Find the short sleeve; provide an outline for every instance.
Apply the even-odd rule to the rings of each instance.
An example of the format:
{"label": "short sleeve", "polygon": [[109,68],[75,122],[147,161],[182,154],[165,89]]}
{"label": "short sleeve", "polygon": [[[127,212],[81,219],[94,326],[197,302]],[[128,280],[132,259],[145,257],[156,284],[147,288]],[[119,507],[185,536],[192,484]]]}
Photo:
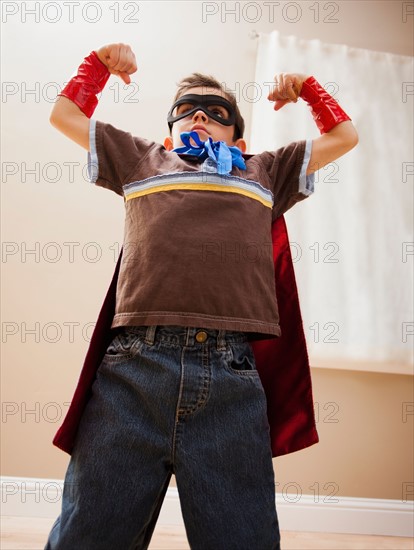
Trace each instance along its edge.
{"label": "short sleeve", "polygon": [[90,182],[113,191],[119,195],[123,196],[123,184],[127,182],[128,178],[135,170],[140,163],[157,144],[142,138],[132,136],[130,133],[120,130],[109,124],[91,119],[89,133],[89,140],[90,150],[88,154],[88,173]]}
{"label": "short sleeve", "polygon": [[302,140],[297,142],[293,142],[284,147],[272,152],[266,151],[255,156],[261,163],[268,176],[271,189],[274,195],[274,202],[272,219],[274,220],[283,214],[297,203],[311,195],[314,191],[314,174],[306,175],[311,153],[312,144],[312,140]]}

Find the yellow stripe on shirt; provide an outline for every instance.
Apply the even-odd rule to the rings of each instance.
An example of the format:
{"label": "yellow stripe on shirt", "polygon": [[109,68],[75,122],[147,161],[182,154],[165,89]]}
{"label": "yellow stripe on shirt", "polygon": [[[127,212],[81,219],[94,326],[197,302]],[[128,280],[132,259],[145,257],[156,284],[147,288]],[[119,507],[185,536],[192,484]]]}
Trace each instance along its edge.
{"label": "yellow stripe on shirt", "polygon": [[165,184],[140,191],[132,192],[126,196],[126,201],[135,198],[155,193],[167,191],[178,190],[214,191],[221,192],[234,193],[242,195],[256,200],[268,208],[272,209],[273,204],[269,201],[267,201],[253,192],[231,186],[209,184],[189,183],[179,183],[175,184]]}

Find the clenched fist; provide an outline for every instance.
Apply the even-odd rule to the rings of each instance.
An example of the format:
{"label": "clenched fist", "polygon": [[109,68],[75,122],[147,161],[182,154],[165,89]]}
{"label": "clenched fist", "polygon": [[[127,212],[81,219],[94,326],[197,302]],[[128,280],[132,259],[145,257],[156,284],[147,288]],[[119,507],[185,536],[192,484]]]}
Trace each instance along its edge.
{"label": "clenched fist", "polygon": [[129,75],[135,73],[137,70],[137,66],[135,56],[130,46],[122,43],[110,44],[102,47],[98,50],[96,52],[101,62],[107,67],[111,74],[119,76],[126,84],[130,84],[131,80]]}
{"label": "clenched fist", "polygon": [[274,110],[279,110],[286,104],[292,102],[296,103],[301,92],[303,82],[309,78],[309,75],[297,74],[292,74],[282,73],[274,77],[275,85],[273,89],[268,96],[269,101],[275,101]]}

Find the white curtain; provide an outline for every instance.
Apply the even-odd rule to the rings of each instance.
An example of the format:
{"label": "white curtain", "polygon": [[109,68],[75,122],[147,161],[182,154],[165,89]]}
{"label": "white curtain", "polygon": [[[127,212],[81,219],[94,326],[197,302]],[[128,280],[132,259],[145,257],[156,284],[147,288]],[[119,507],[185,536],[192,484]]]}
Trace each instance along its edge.
{"label": "white curtain", "polygon": [[411,372],[413,342],[413,135],[413,58],[323,43],[318,40],[307,41],[273,32],[269,35],[259,35],[255,81],[264,90],[261,99],[253,103],[252,117],[251,152],[272,150],[293,141],[316,138],[320,135],[306,103],[301,100],[276,112],[266,98],[270,83],[277,73],[302,73],[313,76],[339,103],[351,118],[359,133],[359,145],[349,153],[315,173],[315,193],[285,214],[290,239],[305,329],[312,366],[358,368],[365,363],[366,369]]}

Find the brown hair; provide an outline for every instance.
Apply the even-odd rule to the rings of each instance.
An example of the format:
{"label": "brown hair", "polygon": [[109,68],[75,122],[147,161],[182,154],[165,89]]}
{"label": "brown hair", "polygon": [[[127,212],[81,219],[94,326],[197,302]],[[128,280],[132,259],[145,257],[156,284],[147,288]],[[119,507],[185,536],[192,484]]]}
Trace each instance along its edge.
{"label": "brown hair", "polygon": [[235,95],[211,75],[205,75],[201,73],[192,73],[191,75],[180,80],[176,94],[173,100],[173,104],[189,89],[195,87],[213,88],[222,91],[225,95],[226,99],[230,102],[234,109],[236,115],[235,128],[233,137],[233,141],[243,137],[245,126],[244,120],[238,107]]}

